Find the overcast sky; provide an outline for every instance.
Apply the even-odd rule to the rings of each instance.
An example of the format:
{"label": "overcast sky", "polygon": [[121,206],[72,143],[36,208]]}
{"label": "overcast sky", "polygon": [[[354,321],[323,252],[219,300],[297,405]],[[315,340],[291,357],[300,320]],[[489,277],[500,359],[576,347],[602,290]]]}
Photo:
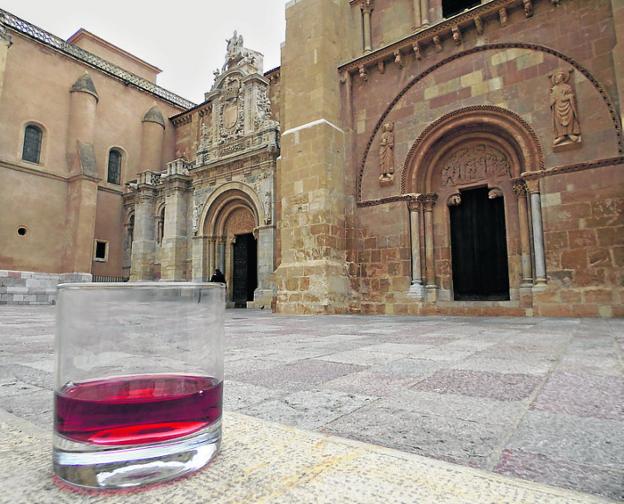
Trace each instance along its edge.
{"label": "overcast sky", "polygon": [[280,65],[280,45],[284,39],[285,26],[284,11],[286,0],[178,0],[167,2],[140,0],[108,0],[96,2],[85,0],[0,0],[0,7],[56,35],[66,39],[82,27],[163,70],[158,79],[158,84],[196,103],[203,101],[203,94],[210,89],[214,69],[223,65],[226,46],[225,39],[230,37],[235,29],[244,36],[245,46],[265,54],[265,71]]}

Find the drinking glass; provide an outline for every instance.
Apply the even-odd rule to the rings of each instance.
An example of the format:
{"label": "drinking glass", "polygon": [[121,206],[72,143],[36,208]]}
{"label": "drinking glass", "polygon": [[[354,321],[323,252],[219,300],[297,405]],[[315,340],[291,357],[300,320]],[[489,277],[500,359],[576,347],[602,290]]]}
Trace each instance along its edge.
{"label": "drinking glass", "polygon": [[127,284],[64,284],[58,288],[56,335],[55,411],[53,453],[54,473],[70,484],[92,488],[127,488],[171,479],[205,467],[219,451],[221,439],[225,289],[221,284],[155,283],[131,283]]}

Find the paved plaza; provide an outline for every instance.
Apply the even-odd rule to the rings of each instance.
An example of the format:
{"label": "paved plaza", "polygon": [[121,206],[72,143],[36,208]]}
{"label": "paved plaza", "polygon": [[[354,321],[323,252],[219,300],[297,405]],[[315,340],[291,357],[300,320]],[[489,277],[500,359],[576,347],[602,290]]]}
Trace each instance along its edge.
{"label": "paved plaza", "polygon": [[[373,444],[470,467],[624,501],[624,320],[582,319],[440,318],[339,316],[311,318],[276,316],[268,312],[227,311],[225,409],[245,415]],[[0,405],[7,412],[46,430],[51,426],[53,354],[53,307],[0,307]]]}

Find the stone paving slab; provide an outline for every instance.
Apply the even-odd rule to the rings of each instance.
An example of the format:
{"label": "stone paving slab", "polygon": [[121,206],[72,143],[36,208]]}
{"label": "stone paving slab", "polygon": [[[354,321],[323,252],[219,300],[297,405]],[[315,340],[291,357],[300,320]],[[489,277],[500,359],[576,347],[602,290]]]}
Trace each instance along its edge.
{"label": "stone paving slab", "polygon": [[98,492],[71,489],[54,478],[51,472],[50,448],[51,437],[49,432],[31,427],[16,417],[0,412],[0,462],[3,467],[3,482],[0,503],[13,504],[117,503],[184,504],[206,502],[235,503],[397,503],[410,502],[444,504],[502,503],[517,504],[595,504],[609,502],[599,498],[467,468],[375,446],[287,427],[234,413],[226,413],[224,419],[224,437],[222,453],[204,470],[180,480],[139,490],[114,492]]}
{"label": "stone paving slab", "polygon": [[[624,320],[348,316],[304,317],[276,316],[268,312],[233,310],[226,315],[225,381],[225,408],[298,427],[330,432],[349,438],[527,479],[623,500],[624,458],[622,405]],[[0,410],[11,411],[29,425],[51,426],[54,307],[0,307]]]}

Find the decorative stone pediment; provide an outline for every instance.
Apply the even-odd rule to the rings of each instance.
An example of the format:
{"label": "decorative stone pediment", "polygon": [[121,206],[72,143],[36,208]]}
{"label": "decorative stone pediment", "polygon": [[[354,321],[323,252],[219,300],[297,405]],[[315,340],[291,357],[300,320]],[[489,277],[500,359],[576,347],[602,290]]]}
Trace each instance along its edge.
{"label": "decorative stone pediment", "polygon": [[227,48],[225,62],[222,69],[215,71],[215,81],[211,91],[206,94],[206,102],[200,130],[200,138],[197,148],[196,168],[251,150],[257,150],[264,146],[277,148],[278,123],[272,118],[271,105],[268,94],[269,82],[263,75],[263,55],[244,47],[242,37],[235,32],[233,37],[227,41]]}

